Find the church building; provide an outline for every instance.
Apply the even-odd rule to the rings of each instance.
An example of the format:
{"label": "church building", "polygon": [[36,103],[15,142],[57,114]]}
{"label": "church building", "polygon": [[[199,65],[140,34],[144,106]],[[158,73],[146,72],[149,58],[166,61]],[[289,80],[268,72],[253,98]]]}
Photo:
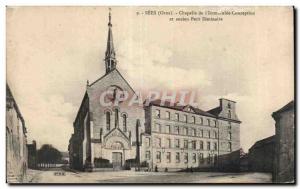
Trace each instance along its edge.
{"label": "church building", "polygon": [[[184,169],[188,167],[212,167],[217,166],[218,155],[230,153],[240,148],[240,121],[236,114],[236,102],[221,98],[219,106],[208,111],[205,111],[191,105],[181,106],[177,104],[163,103],[159,100],[151,101],[148,105],[140,106],[130,106],[117,98],[117,94],[127,94],[138,99],[139,97],[118,70],[116,56],[113,41],[111,17],[111,12],[109,14],[107,46],[105,54],[105,75],[104,75],[92,83],[87,83],[86,87],[86,91],[73,124],[74,132],[70,138],[68,147],[70,160],[70,167],[77,170],[90,171],[106,168],[110,168],[115,170],[128,169],[133,167],[144,168],[151,170],[173,170]],[[108,94],[105,96],[106,102],[111,101],[110,105],[101,103],[102,94]]]}

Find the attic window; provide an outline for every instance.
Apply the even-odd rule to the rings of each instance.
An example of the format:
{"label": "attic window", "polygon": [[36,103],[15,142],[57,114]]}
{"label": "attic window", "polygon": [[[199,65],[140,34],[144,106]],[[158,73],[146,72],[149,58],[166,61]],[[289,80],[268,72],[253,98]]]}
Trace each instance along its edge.
{"label": "attic window", "polygon": [[229,110],[230,108],[231,110],[231,104],[229,102],[227,106]]}

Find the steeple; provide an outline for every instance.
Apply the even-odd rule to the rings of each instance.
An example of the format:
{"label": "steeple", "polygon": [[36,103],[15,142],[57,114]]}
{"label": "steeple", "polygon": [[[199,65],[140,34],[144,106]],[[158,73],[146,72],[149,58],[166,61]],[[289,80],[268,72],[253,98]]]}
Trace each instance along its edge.
{"label": "steeple", "polygon": [[109,14],[108,31],[107,46],[105,54],[105,58],[106,74],[110,72],[116,68],[116,63],[115,52],[113,42],[112,28],[111,19],[111,10],[109,7]]}

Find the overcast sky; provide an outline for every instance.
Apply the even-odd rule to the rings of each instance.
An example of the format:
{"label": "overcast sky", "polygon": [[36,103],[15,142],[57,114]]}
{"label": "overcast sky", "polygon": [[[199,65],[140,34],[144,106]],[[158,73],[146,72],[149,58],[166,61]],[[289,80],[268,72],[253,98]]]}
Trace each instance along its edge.
{"label": "overcast sky", "polygon": [[[246,151],[258,140],[273,135],[275,131],[274,122],[270,114],[286,104],[294,98],[293,51],[292,8],[248,8],[247,10],[256,11],[255,16],[226,16],[222,22],[168,22],[168,16],[154,16],[136,15],[136,11],[154,10],[158,8],[148,8],[135,7],[131,8],[113,7],[112,12],[113,36],[118,62],[117,67],[135,90],[167,89],[171,90],[188,88],[197,90],[199,95],[198,100],[200,109],[208,110],[219,105],[218,99],[222,97],[231,99],[237,102],[237,114],[241,121],[241,147]],[[86,80],[94,81],[103,75],[105,71],[103,60],[106,46],[107,34],[108,8],[102,7],[70,7],[28,8],[8,8],[7,13],[7,79],[25,120],[28,133],[28,141],[36,140],[39,146],[45,143],[51,143],[60,150],[67,151],[68,141],[73,131],[72,125],[85,91]],[[202,11],[214,9],[194,7],[175,8],[165,7],[160,10],[189,10]]]}

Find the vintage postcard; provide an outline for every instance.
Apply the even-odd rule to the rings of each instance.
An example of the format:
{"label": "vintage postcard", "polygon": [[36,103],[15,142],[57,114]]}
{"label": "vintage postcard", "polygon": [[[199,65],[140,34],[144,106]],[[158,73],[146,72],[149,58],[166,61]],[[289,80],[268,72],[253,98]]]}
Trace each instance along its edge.
{"label": "vintage postcard", "polygon": [[7,54],[6,111],[6,182],[10,184],[47,183],[90,183],[94,184],[137,183],[167,184],[176,183],[241,183],[245,184],[262,183],[295,183],[295,163],[294,70],[294,7],[213,7],[181,6],[85,7],[18,7],[8,6],[6,10],[6,50]]}

